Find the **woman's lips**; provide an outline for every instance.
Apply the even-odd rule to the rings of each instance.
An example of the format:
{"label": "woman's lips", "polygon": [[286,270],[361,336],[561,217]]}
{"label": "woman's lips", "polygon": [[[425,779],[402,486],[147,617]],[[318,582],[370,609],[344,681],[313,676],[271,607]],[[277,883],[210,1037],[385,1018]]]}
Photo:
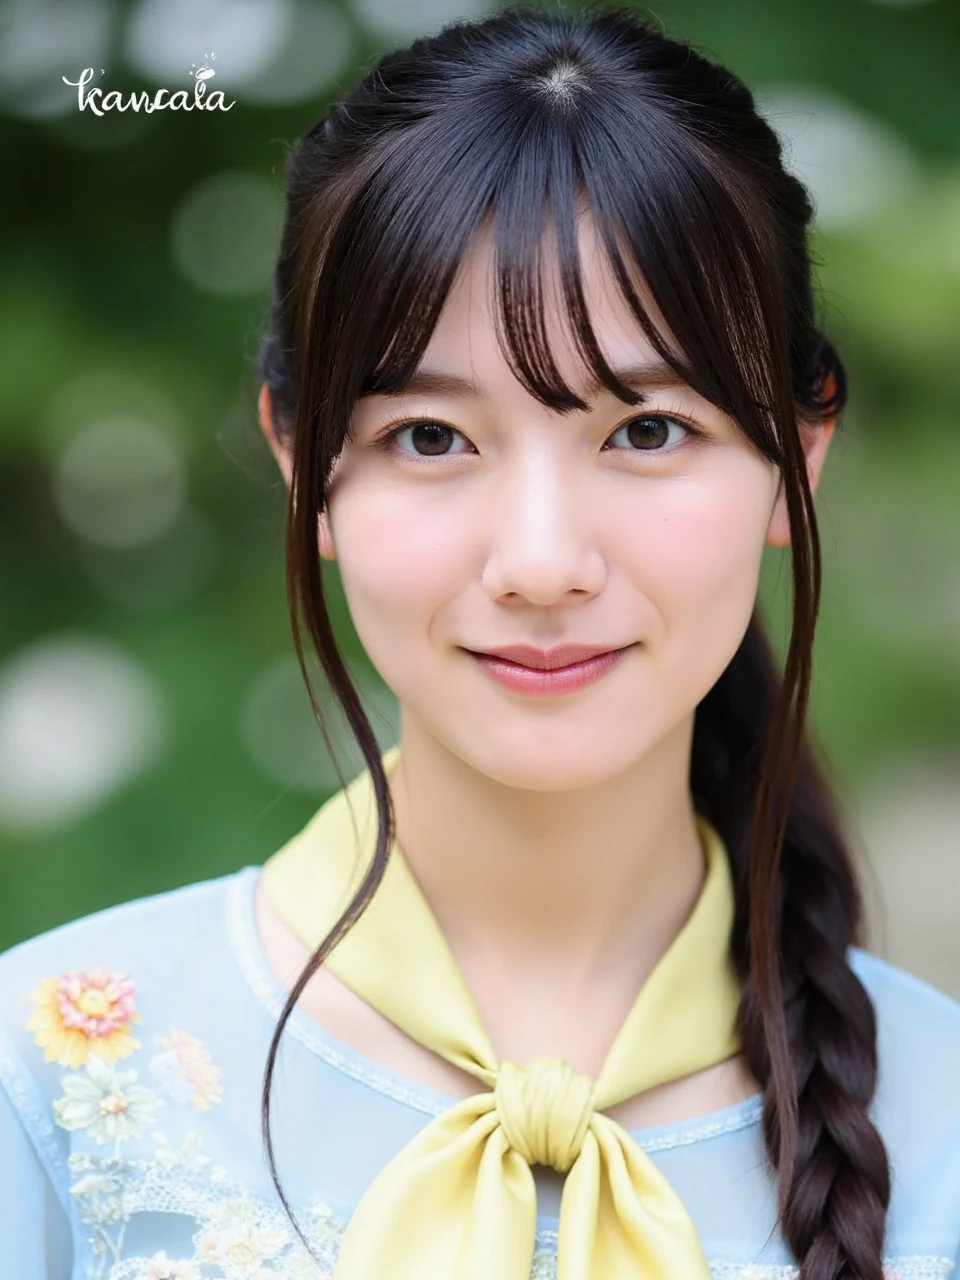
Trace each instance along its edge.
{"label": "woman's lips", "polygon": [[486,674],[503,686],[513,691],[535,696],[556,696],[572,692],[593,683],[615,667],[635,645],[631,644],[618,650],[611,651],[558,668],[547,670],[530,667],[496,656],[467,650]]}

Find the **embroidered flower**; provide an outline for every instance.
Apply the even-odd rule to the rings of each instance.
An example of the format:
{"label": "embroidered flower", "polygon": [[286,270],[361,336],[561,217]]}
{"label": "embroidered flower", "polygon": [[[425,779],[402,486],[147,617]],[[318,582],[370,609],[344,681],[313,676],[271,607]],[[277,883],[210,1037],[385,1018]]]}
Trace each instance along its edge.
{"label": "embroidered flower", "polygon": [[252,1277],[286,1247],[290,1239],[285,1230],[265,1220],[256,1204],[244,1198],[224,1202],[214,1217],[194,1238],[195,1254],[197,1262],[219,1266],[230,1277]]}
{"label": "embroidered flower", "polygon": [[87,1173],[70,1187],[71,1194],[80,1197],[106,1194],[116,1192],[122,1185],[121,1181],[115,1176],[103,1173]]}
{"label": "embroidered flower", "polygon": [[165,1053],[155,1055],[150,1061],[150,1069],[165,1091],[176,1101],[191,1101],[198,1110],[209,1110],[213,1104],[221,1100],[220,1071],[213,1063],[209,1052],[200,1040],[177,1028],[172,1028],[169,1037],[156,1037],[156,1042],[165,1048]]}
{"label": "embroidered flower", "polygon": [[282,1280],[317,1280],[318,1273],[316,1264],[310,1256],[300,1246],[300,1252],[293,1252],[283,1257],[280,1263],[281,1270],[274,1270],[268,1273],[272,1276],[282,1277]]}
{"label": "embroidered flower", "polygon": [[107,1062],[115,1062],[138,1049],[141,1043],[130,1034],[130,1025],[141,1022],[136,1009],[133,986],[127,977],[100,966],[85,972],[69,972],[57,978],[43,978],[29,997],[37,1006],[27,1019],[27,1029],[35,1032],[34,1043],[43,1048],[46,1061],[73,1068],[83,1067],[94,1052]]}
{"label": "embroidered flower", "polygon": [[207,1168],[212,1162],[212,1158],[200,1151],[201,1140],[199,1134],[192,1130],[187,1132],[181,1150],[173,1147],[164,1131],[158,1129],[152,1135],[156,1144],[155,1159],[164,1169],[185,1168],[199,1171]]}
{"label": "embroidered flower", "polygon": [[123,1194],[124,1179],[112,1172],[91,1172],[80,1177],[70,1188],[70,1193],[78,1200],[78,1211],[81,1219],[89,1224],[100,1226],[116,1224],[125,1217]]}
{"label": "embroidered flower", "polygon": [[64,1095],[54,1101],[53,1106],[58,1125],[69,1130],[84,1129],[98,1144],[140,1136],[142,1124],[151,1120],[153,1111],[165,1104],[152,1089],[134,1084],[138,1074],[136,1070],[117,1071],[95,1054],[90,1057],[85,1073],[61,1077]]}
{"label": "embroidered flower", "polygon": [[137,1273],[135,1280],[202,1280],[201,1273],[191,1261],[169,1259],[165,1251],[156,1254],[150,1259],[145,1268]]}

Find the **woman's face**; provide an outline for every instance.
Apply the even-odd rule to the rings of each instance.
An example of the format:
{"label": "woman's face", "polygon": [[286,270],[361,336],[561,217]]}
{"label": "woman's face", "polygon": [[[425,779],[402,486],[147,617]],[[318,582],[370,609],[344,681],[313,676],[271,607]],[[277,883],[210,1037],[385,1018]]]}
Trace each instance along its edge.
{"label": "woman's face", "polygon": [[[328,512],[320,520],[322,551],[336,555],[353,623],[370,659],[401,704],[403,717],[470,765],[508,786],[544,791],[584,787],[629,769],[692,716],[739,646],[754,608],[763,549],[777,502],[779,475],[724,414],[684,385],[646,385],[647,403],[632,408],[606,391],[588,397],[590,410],[558,415],[533,399],[512,375],[497,343],[488,293],[492,248],[485,232],[464,264],[420,367],[477,384],[475,392],[439,389],[365,398],[355,407],[354,432],[332,475]],[[503,688],[465,650],[487,650],[519,641],[545,649],[567,641],[633,648],[603,678],[573,693],[537,699]],[[588,305],[604,355],[615,370],[658,362],[619,294],[600,251],[592,222],[584,219],[580,231]],[[589,377],[560,318],[564,313],[551,275],[550,346],[563,377],[583,395]],[[437,424],[404,429],[386,450],[375,439],[392,417]]]}

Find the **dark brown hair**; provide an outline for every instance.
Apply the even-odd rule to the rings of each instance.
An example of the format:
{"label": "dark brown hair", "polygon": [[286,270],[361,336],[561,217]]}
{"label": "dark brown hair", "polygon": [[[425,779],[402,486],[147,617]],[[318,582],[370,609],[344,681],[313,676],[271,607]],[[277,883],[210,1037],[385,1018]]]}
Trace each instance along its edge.
{"label": "dark brown hair", "polygon": [[[287,586],[295,646],[319,727],[331,747],[304,659],[299,614],[371,772],[380,822],[375,858],[357,895],[289,993],[270,1046],[263,1088],[263,1131],[270,1171],[285,1208],[269,1134],[270,1089],[281,1032],[307,981],[368,904],[384,872],[395,820],[378,744],[334,642],[317,555],[317,520],[359,396],[398,393],[419,363],[464,255],[481,223],[492,221],[498,254],[497,294],[504,356],[529,393],[558,413],[589,407],[560,379],[545,343],[538,255],[547,207],[552,218],[570,322],[585,360],[607,387],[629,405],[638,399],[607,368],[586,314],[575,238],[578,202],[588,202],[624,297],[655,350],[700,394],[734,419],[758,451],[781,471],[791,529],[792,625],[782,676],[756,609],[735,656],[695,712],[689,787],[697,809],[715,825],[729,850],[737,892],[732,948],[743,988],[738,1023],[745,1059],[764,1092],[764,1143],[779,1186],[779,1224],[805,1280],[879,1280],[891,1180],[886,1149],[868,1113],[877,1077],[876,1013],[847,953],[863,939],[861,892],[838,810],[805,722],[821,584],[820,542],[797,421],[825,424],[842,412],[847,382],[839,355],[821,329],[811,279],[811,201],[805,188],[783,165],[779,140],[736,75],[630,10],[601,7],[577,14],[515,5],[479,22],[457,22],[384,57],[290,150],[286,218],[258,371],[271,392],[274,430],[293,458],[287,529]],[[680,351],[656,329],[632,285],[639,271]]]}

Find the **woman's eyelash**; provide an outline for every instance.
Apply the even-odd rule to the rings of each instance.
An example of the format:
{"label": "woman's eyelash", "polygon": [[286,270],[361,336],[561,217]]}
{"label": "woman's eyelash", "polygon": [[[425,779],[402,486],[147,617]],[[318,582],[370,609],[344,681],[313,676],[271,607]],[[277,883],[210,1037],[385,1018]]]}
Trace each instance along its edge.
{"label": "woman's eyelash", "polygon": [[[462,432],[439,419],[427,417],[414,418],[398,417],[388,421],[378,433],[373,442],[376,447],[387,453],[398,451],[405,457],[417,463],[427,463],[436,458],[467,456],[460,454],[419,455],[398,450],[396,443],[398,436],[405,430],[421,425],[438,425],[466,440]],[[704,437],[706,433],[684,416],[675,411],[657,410],[634,414],[619,424],[611,433],[608,440],[636,421],[653,420],[670,422],[682,427],[688,437]],[[676,444],[656,449],[624,449],[623,451],[641,456],[650,455],[661,455],[672,456],[685,447],[685,439]]]}

